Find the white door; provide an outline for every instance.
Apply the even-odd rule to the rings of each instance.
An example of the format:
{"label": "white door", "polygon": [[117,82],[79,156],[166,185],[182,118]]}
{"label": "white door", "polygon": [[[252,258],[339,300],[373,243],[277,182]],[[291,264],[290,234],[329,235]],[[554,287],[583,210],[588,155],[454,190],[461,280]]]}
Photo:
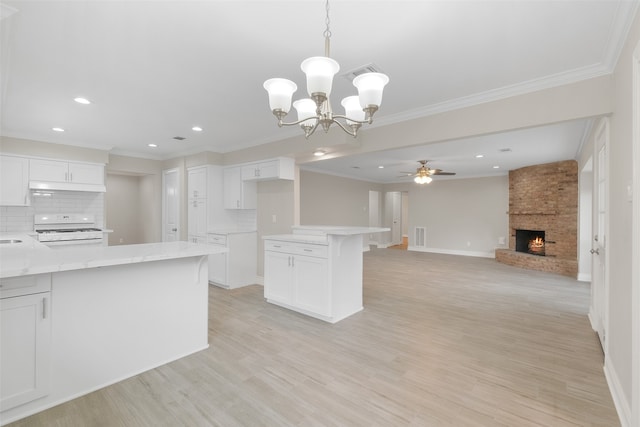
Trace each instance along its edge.
{"label": "white door", "polygon": [[180,205],[179,178],[178,169],[163,170],[163,228],[162,239],[166,242],[175,241],[179,239],[179,227]]}
{"label": "white door", "polygon": [[595,209],[593,220],[593,237],[591,253],[593,257],[592,264],[592,324],[597,333],[604,351],[607,354],[608,310],[607,255],[608,219],[608,162],[607,158],[609,126],[608,119],[604,119],[596,134],[595,144],[596,158],[594,173],[594,187],[593,198]]}
{"label": "white door", "polygon": [[390,236],[390,245],[398,245],[402,243],[402,196],[400,192],[387,192],[385,196],[385,225],[391,229]]}

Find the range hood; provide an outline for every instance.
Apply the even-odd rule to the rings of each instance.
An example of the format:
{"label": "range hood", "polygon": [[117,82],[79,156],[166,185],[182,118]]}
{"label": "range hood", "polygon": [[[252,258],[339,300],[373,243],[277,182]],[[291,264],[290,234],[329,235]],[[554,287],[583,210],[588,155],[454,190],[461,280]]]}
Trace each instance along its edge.
{"label": "range hood", "polygon": [[37,190],[50,191],[54,190],[63,191],[94,192],[106,192],[106,189],[105,185],[64,182],[36,181],[29,181],[29,188],[32,190]]}

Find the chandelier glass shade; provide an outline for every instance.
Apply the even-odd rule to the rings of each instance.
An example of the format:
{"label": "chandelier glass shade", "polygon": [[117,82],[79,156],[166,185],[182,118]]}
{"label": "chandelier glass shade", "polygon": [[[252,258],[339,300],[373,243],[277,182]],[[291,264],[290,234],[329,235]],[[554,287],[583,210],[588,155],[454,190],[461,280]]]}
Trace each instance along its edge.
{"label": "chandelier glass shade", "polygon": [[297,85],[291,80],[280,78],[273,78],[265,81],[263,86],[268,92],[270,109],[277,119],[279,127],[286,126],[300,125],[307,139],[320,126],[327,132],[332,124],[337,124],[340,128],[351,136],[356,137],[359,128],[365,123],[371,124],[373,120],[373,115],[381,105],[384,86],[389,82],[389,78],[385,74],[374,72],[363,73],[354,78],[353,84],[357,89],[358,95],[344,98],[341,103],[345,110],[345,115],[333,114],[329,98],[332,88],[333,78],[340,70],[339,64],[330,57],[329,5],[327,0],[326,7],[325,55],[307,58],[301,64],[301,69],[306,75],[307,92],[309,97],[295,101],[293,105],[297,112],[298,120],[290,123],[283,122],[291,108],[293,95],[297,89]]}

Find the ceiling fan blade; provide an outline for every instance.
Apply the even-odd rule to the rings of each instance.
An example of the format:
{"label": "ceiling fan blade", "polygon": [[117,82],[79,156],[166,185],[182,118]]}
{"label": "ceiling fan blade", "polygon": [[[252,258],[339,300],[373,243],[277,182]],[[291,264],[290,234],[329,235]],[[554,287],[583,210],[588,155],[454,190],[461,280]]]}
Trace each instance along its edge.
{"label": "ceiling fan blade", "polygon": [[456,175],[456,173],[452,172],[447,172],[440,171],[432,173],[432,175]]}

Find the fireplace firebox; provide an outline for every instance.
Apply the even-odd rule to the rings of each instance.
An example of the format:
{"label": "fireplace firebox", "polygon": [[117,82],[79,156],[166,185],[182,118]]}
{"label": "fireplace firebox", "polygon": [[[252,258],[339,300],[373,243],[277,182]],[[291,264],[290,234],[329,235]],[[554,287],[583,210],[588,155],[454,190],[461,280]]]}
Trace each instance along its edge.
{"label": "fireplace firebox", "polygon": [[537,230],[532,230],[516,229],[515,249],[516,251],[541,256],[545,256],[545,231]]}

